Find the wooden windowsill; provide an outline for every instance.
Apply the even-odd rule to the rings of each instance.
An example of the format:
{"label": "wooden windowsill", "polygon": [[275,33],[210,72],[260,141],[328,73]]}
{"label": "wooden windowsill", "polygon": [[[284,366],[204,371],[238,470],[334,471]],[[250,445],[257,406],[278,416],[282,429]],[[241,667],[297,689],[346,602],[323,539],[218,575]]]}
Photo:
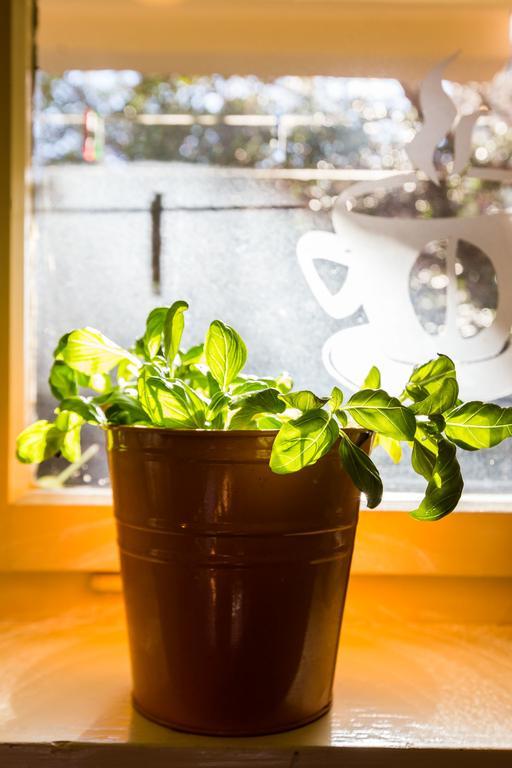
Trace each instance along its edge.
{"label": "wooden windowsill", "polygon": [[130,675],[122,603],[116,577],[106,576],[33,574],[0,576],[0,765],[4,768],[23,766],[133,766],[252,765],[275,766],[382,766],[465,765],[489,767],[512,764],[512,581],[508,579],[461,579],[434,577],[354,577],[350,587],[331,713],[310,726],[275,736],[238,739],[206,738],[177,733],[148,722],[133,710],[130,703]]}

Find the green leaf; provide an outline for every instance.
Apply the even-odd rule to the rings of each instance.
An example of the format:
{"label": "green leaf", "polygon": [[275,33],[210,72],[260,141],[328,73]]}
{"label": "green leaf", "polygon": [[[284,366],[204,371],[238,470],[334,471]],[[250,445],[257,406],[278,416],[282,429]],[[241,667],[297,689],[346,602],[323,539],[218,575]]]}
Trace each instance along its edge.
{"label": "green leaf", "polygon": [[189,387],[185,383],[178,381],[170,382],[151,374],[151,369],[145,369],[138,378],[138,390],[140,403],[153,424],[170,428],[185,429],[204,428],[207,404]]}
{"label": "green leaf", "polygon": [[206,336],[205,349],[206,361],[214,378],[224,391],[238,375],[244,366],[247,358],[247,349],[242,339],[234,329],[216,319],[210,326]]}
{"label": "green leaf", "polygon": [[[100,393],[104,393],[112,389],[112,382],[110,376],[105,373],[94,374],[90,376],[75,370],[61,359],[59,359],[54,362],[50,371],[49,380],[50,389],[55,398],[59,400],[77,395],[80,387],[92,389]],[[126,362],[131,361],[122,361],[119,368]]]}
{"label": "green leaf", "polygon": [[310,390],[299,390],[301,391],[292,392],[285,394],[280,394],[281,400],[290,408],[296,409],[305,412],[316,408],[320,408],[329,400],[326,398],[321,398],[317,396]]}
{"label": "green leaf", "polygon": [[[175,372],[175,379],[178,379],[186,383],[190,386],[197,392],[210,398],[219,389],[217,384],[210,374],[205,372],[195,365],[190,366],[179,366]],[[212,389],[212,381],[215,385],[216,390]]]}
{"label": "green leaf", "polygon": [[146,327],[143,339],[143,345],[145,356],[150,361],[159,354],[162,344],[162,338],[166,316],[168,311],[168,307],[157,307],[152,310],[147,317],[146,322]]}
{"label": "green leaf", "polygon": [[[117,381],[118,385],[123,386],[132,385],[136,384],[140,369],[142,364],[138,360],[136,364],[132,358],[127,360],[123,360],[119,365],[117,371]],[[107,389],[103,391],[108,391],[108,387]]]}
{"label": "green leaf", "polygon": [[135,341],[133,345],[129,349],[129,351],[138,357],[145,360],[146,358],[146,350],[144,345],[144,341],[143,337],[138,337]]}
{"label": "green leaf", "polygon": [[58,414],[54,423],[43,420],[37,421],[21,432],[16,441],[16,456],[23,463],[39,463],[60,452],[66,459],[72,463],[78,460],[81,454],[80,445],[80,430],[83,423],[82,417],[76,413],[62,410]]}
{"label": "green leaf", "polygon": [[480,401],[471,401],[457,407],[445,415],[445,433],[450,440],[466,450],[473,450],[494,447],[512,435],[512,407],[504,408],[492,403],[487,404]]}
{"label": "green leaf", "polygon": [[340,407],[343,401],[343,394],[341,390],[336,386],[332,390],[330,397],[327,403],[327,406],[331,412],[335,413]]}
{"label": "green leaf", "polygon": [[381,375],[379,369],[374,365],[370,370],[365,379],[362,388],[367,389],[379,389],[381,386]]}
{"label": "green leaf", "polygon": [[261,379],[252,378],[247,380],[237,381],[230,386],[230,391],[233,396],[237,396],[247,394],[256,393],[269,388],[269,384],[265,380]]}
{"label": "green leaf", "polygon": [[225,413],[221,411],[214,419],[210,422],[209,429],[214,430],[223,430],[224,432],[225,426]]}
{"label": "green leaf", "polygon": [[206,374],[206,380],[207,384],[208,394],[211,398],[212,396],[219,391],[221,391],[218,383],[209,370],[208,370]]}
{"label": "green leaf", "polygon": [[441,381],[450,378],[456,378],[455,366],[452,360],[447,356],[441,354],[436,358],[414,369],[412,374],[406,387],[406,392],[410,385],[419,386],[427,390],[430,394],[435,393]]}
{"label": "green leaf", "polygon": [[[231,402],[231,397],[219,389],[212,397],[208,406],[206,414],[206,420],[212,422],[221,414],[226,411]],[[221,422],[224,423],[224,417]]]}
{"label": "green leaf", "polygon": [[414,439],[421,443],[425,448],[436,455],[437,455],[439,434],[435,426],[434,427],[428,422],[418,422],[417,425]]}
{"label": "green leaf", "polygon": [[429,396],[429,391],[425,388],[418,385],[408,384],[405,394],[408,397],[404,397],[404,399],[410,399],[414,402],[419,402],[425,399]]}
{"label": "green leaf", "polygon": [[399,463],[402,458],[402,448],[400,442],[394,439],[381,434],[375,434],[373,446],[374,448],[380,445],[386,452],[395,464]]}
{"label": "green leaf", "polygon": [[274,388],[269,388],[236,399],[235,404],[244,408],[250,409],[255,413],[281,413],[285,410],[285,406],[281,399],[281,396],[278,390]]}
{"label": "green leaf", "polygon": [[46,420],[38,420],[23,430],[18,436],[16,442],[16,455],[18,460],[23,463],[40,463],[54,454],[49,452],[47,443],[48,433],[52,429],[53,425]]}
{"label": "green leaf", "polygon": [[67,338],[67,342],[61,352],[63,360],[74,370],[88,375],[108,373],[123,360],[132,358],[129,352],[123,349],[106,337],[98,330],[88,327],[71,332]]}
{"label": "green leaf", "polygon": [[273,445],[270,462],[271,470],[278,474],[285,474],[298,471],[304,467],[315,463],[330,450],[338,437],[339,431],[338,425],[331,415],[320,409],[314,409],[302,415],[298,418],[287,422],[282,425]]}
{"label": "green leaf", "polygon": [[242,409],[234,413],[229,422],[229,426],[228,427],[230,431],[256,429],[256,424],[255,417],[257,414],[251,412],[247,412]]}
{"label": "green leaf", "polygon": [[396,398],[391,396],[383,390],[379,389],[375,390],[366,389],[355,393],[344,407],[344,411],[348,411],[359,425],[397,440],[412,440],[416,429],[415,415]]}
{"label": "green leaf", "polygon": [[62,354],[67,344],[71,331],[61,336],[53,352],[53,356],[55,360],[63,360]]}
{"label": "green leaf", "polygon": [[148,418],[137,398],[132,395],[122,392],[115,392],[106,400],[104,405],[108,422],[112,424],[123,425],[127,425],[147,422]]}
{"label": "green leaf", "polygon": [[275,386],[281,393],[285,394],[291,391],[293,387],[293,380],[288,373],[281,373],[275,380]]}
{"label": "green leaf", "polygon": [[[458,398],[459,389],[458,384],[455,378],[447,378],[431,384],[430,392],[424,387],[419,387],[421,393],[418,399],[412,395],[415,402],[409,406],[414,413],[423,415],[442,414],[454,407]],[[423,398],[423,393],[427,393]],[[410,392],[410,387],[407,391]]]}
{"label": "green leaf", "polygon": [[78,394],[78,388],[76,372],[71,368],[62,360],[55,360],[51,368],[49,378],[49,387],[54,397],[59,400]]}
{"label": "green leaf", "polygon": [[60,411],[70,411],[80,415],[83,420],[90,423],[103,424],[107,420],[103,411],[100,407],[89,398],[81,396],[72,396],[74,397],[65,398],[60,404]]}
{"label": "green leaf", "polygon": [[80,436],[83,419],[78,413],[61,409],[52,428],[48,434],[48,442],[55,441],[55,446],[65,459],[71,463],[78,461],[81,456],[81,451]]}
{"label": "green leaf", "polygon": [[362,449],[355,445],[345,432],[341,430],[340,437],[339,453],[342,465],[356,487],[366,495],[368,508],[374,508],[379,504],[382,498],[383,490],[383,484],[376,466],[366,453]]}
{"label": "green leaf", "polygon": [[283,422],[279,417],[270,415],[265,415],[260,417],[256,417],[256,425],[258,430],[271,430],[280,429]]}
{"label": "green leaf", "polygon": [[184,301],[175,301],[168,310],[164,319],[163,336],[163,346],[164,354],[170,369],[173,369],[175,359],[178,354],[184,328],[184,313],[189,307],[188,303]]}
{"label": "green leaf", "polygon": [[431,434],[441,434],[445,429],[446,423],[443,415],[439,414],[431,414],[429,418],[428,422],[425,423],[425,426],[430,433]]}
{"label": "green leaf", "polygon": [[201,342],[201,344],[195,345],[191,347],[185,351],[179,351],[181,365],[186,366],[194,364],[201,362],[204,356],[204,346]]}
{"label": "green leaf", "polygon": [[422,475],[428,482],[431,479],[434,471],[437,455],[437,445],[435,453],[429,449],[426,444],[417,439],[415,439],[413,443],[412,456],[411,460],[413,468],[416,473]]}
{"label": "green leaf", "polygon": [[420,520],[431,521],[439,519],[453,511],[456,507],[463,490],[463,481],[459,464],[456,457],[456,446],[442,438],[439,443],[439,449],[431,479],[428,483],[425,496],[419,507],[411,513],[413,517]]}
{"label": "green leaf", "polygon": [[229,424],[229,430],[244,429],[249,429],[254,427],[253,421],[255,417],[264,414],[273,414],[282,413],[285,409],[285,405],[282,401],[278,389],[270,388],[246,396],[238,399],[233,405],[238,408],[231,420]]}
{"label": "green leaf", "polygon": [[[111,391],[113,387],[111,377],[107,374],[94,374],[88,377],[87,383],[82,386],[86,386],[101,394]],[[130,361],[121,361],[118,368],[118,379],[120,369]]]}
{"label": "green leaf", "polygon": [[286,374],[282,374],[276,378],[270,377],[259,377],[243,374],[239,374],[230,386],[230,392],[234,395],[246,394],[271,388],[278,389],[281,394],[288,394],[292,386],[292,379]]}
{"label": "green leaf", "polygon": [[140,404],[146,415],[152,423],[160,425],[163,418],[163,413],[156,395],[155,387],[148,385],[149,380],[158,375],[156,366],[152,365],[144,365],[141,369],[137,383],[137,392]]}

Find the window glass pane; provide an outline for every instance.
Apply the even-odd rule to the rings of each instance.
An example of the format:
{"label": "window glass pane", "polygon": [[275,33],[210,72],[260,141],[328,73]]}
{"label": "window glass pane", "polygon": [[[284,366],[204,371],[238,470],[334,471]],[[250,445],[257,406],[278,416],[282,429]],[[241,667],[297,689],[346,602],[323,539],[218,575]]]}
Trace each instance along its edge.
{"label": "window glass pane", "polygon": [[[151,307],[183,298],[190,302],[185,341],[193,343],[201,339],[210,320],[217,316],[237,327],[249,346],[249,370],[254,373],[290,372],[298,385],[327,393],[339,376],[347,392],[355,357],[371,367],[374,339],[372,295],[383,289],[370,265],[358,293],[349,293],[349,311],[325,312],[307,283],[297,260],[297,242],[306,232],[333,232],[333,214],[339,194],[348,195],[348,209],[384,220],[436,221],[453,217],[465,219],[508,209],[511,200],[509,187],[496,181],[451,176],[445,186],[424,180],[409,181],[382,190],[376,179],[412,169],[405,148],[420,125],[417,93],[407,92],[397,80],[285,77],[265,82],[255,77],[185,76],[147,76],[133,71],[69,72],[59,75],[39,72],[35,98],[36,239],[35,284],[38,416],[49,417],[55,405],[46,385],[53,347],[65,330],[86,325],[98,327],[121,344],[129,344],[141,331]],[[439,340],[453,326],[461,337],[479,343],[495,322],[501,288],[492,254],[461,236],[453,253],[442,230],[420,241],[416,260],[391,290],[401,293],[401,304],[409,302],[422,335]],[[505,114],[492,111],[494,103],[503,103],[508,81],[502,77],[491,84],[468,87],[446,84],[455,102],[467,112],[484,103],[492,109],[480,119],[473,133],[473,167],[508,167],[512,137]],[[507,445],[479,455],[464,454],[467,491],[511,492],[508,469],[511,449]],[[72,475],[63,478],[67,484],[106,485],[108,478],[101,432],[85,429],[84,442],[89,460]],[[326,297],[350,286],[350,266],[340,260],[318,259],[315,264]],[[404,465],[395,467],[377,450],[387,490],[421,490],[424,482]],[[436,168],[453,163],[452,135],[436,149]],[[512,362],[500,368],[500,396],[512,391]],[[40,467],[40,475],[59,474],[66,464],[57,458]],[[372,184],[352,199],[348,187],[364,179]],[[334,339],[330,366],[325,344]],[[377,246],[368,264],[379,257]]]}

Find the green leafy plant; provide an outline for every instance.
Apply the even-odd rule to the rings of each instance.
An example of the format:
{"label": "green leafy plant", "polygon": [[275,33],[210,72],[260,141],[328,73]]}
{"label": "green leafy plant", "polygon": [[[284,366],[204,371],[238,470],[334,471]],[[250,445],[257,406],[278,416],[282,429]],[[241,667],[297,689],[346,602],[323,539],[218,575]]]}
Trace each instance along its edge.
{"label": "green leafy plant", "polygon": [[396,463],[402,456],[402,442],[411,446],[412,468],[427,481],[424,499],[411,514],[421,520],[437,520],[455,509],[462,492],[463,482],[456,449],[477,450],[495,446],[512,435],[512,409],[479,402],[460,402],[454,362],[444,355],[415,368],[399,398],[382,390],[379,369],[372,367],[361,389],[345,400],[342,391],[335,386],[328,397],[320,397],[308,390],[295,391],[288,375],[258,377],[242,373],[247,359],[247,348],[236,330],[216,319],[209,327],[204,343],[183,351],[181,346],[187,302],[177,301],[170,307],[158,307],[149,314],[144,333],[130,349],[124,349],[93,328],[77,329],[62,337],[55,350],[48,385],[59,403],[54,421],[40,420],[27,427],[17,438],[17,457],[23,463],[39,463],[59,453],[72,464],[80,460],[80,431],[83,424],[107,425],[136,425],[174,429],[227,430],[277,430],[269,465],[276,474],[293,473],[313,464],[337,445],[341,465],[365,496],[369,507],[376,507],[381,501],[383,488],[377,467],[351,436],[351,426],[373,433],[374,444],[380,444]]}

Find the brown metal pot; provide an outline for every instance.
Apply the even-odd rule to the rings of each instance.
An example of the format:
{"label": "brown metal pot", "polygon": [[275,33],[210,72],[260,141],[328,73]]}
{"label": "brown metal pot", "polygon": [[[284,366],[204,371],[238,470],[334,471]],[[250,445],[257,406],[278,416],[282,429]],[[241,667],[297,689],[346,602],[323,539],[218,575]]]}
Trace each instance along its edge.
{"label": "brown metal pot", "polygon": [[[336,447],[317,464],[285,477],[272,473],[268,464],[275,432],[183,431],[138,427],[110,427],[107,436],[132,661],[134,705],[153,721],[181,730],[212,735],[249,735],[276,732],[300,726],[321,716],[329,709],[339,635],[359,507],[359,492],[341,468]],[[368,452],[372,436],[363,430],[347,431]]]}

